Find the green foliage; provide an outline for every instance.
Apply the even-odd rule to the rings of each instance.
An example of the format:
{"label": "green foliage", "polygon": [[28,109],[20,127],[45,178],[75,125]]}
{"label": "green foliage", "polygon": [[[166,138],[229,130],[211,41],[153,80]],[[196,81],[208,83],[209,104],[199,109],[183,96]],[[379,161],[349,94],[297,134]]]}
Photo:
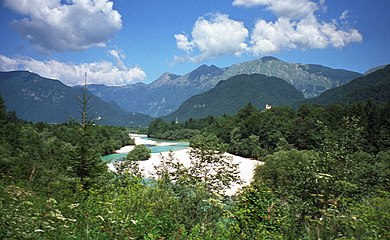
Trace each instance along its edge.
{"label": "green foliage", "polygon": [[[167,123],[157,119],[151,132],[177,131],[187,129],[201,134],[191,137],[190,162],[187,166],[172,154],[162,158],[160,165],[156,167],[158,178],[146,178],[138,169],[137,161],[125,160],[118,174],[109,172],[99,156],[132,142],[126,129],[73,122],[57,125],[38,123],[33,124],[20,121],[6,111],[0,123],[0,239],[59,239],[137,239],[390,239],[389,195],[390,177],[389,104],[380,105],[372,102],[349,105],[334,105],[327,107],[305,105],[296,111],[286,107],[278,107],[262,112],[249,104],[234,116],[211,117],[200,120],[189,120],[184,123]],[[227,196],[227,189],[233,184],[239,182],[237,165],[233,164],[225,151],[233,151],[238,154],[263,159],[265,164],[256,169],[254,181],[234,196]],[[133,160],[139,160],[145,152],[145,146],[136,146]]]}
{"label": "green foliage", "polygon": [[281,151],[273,154],[266,157],[264,165],[257,168],[255,174],[255,183],[260,185],[264,183],[272,189],[279,197],[283,201],[289,203],[291,214],[297,218],[297,222],[302,221],[305,216],[317,217],[323,207],[324,203],[323,199],[332,183],[332,177],[317,170],[320,160],[318,153],[311,151],[301,151],[293,150],[291,151]]}
{"label": "green foliage", "polygon": [[389,193],[385,191],[384,195],[366,199],[359,203],[350,204],[347,209],[343,211],[337,210],[326,212],[321,219],[307,221],[305,224],[306,236],[310,239],[388,239],[390,236],[390,228],[389,230],[390,217],[389,213],[390,205]]}
{"label": "green foliage", "polygon": [[6,108],[2,97],[0,94],[0,121],[1,121],[5,120],[6,114]]}
{"label": "green foliage", "polygon": [[[234,116],[210,117],[198,120],[190,119],[183,123],[168,123],[158,119],[150,125],[148,134],[153,137],[164,138],[184,139],[178,136],[192,137],[199,133],[210,133],[217,136],[220,140],[228,145],[228,151],[237,155],[259,159],[275,151],[295,149],[304,150],[313,150],[320,149],[325,138],[323,128],[327,125],[329,136],[336,138],[346,129],[346,121],[354,121],[350,135],[356,130],[359,134],[360,140],[358,148],[370,153],[377,153],[382,150],[390,147],[390,103],[378,104],[369,100],[367,103],[357,103],[350,105],[343,105],[337,104],[326,107],[309,105],[303,105],[296,111],[287,107],[274,107],[270,110],[264,111],[257,110],[252,104],[248,104]],[[192,136],[181,133],[188,130],[192,131]],[[356,147],[352,143],[350,147]]]}
{"label": "green foliage", "polygon": [[291,223],[289,223],[288,212],[286,208],[275,194],[264,186],[260,184],[245,187],[239,196],[237,196],[235,210],[231,213],[234,220],[234,224],[231,228],[235,235],[236,239],[286,239],[290,230],[291,233]]}
{"label": "green foliage", "polygon": [[130,151],[127,156],[126,159],[130,161],[137,161],[148,160],[151,156],[151,150],[144,145],[142,144],[140,145],[136,145],[133,150]]}
{"label": "green foliage", "polygon": [[227,145],[220,142],[216,136],[212,135],[207,135],[203,134],[196,137],[191,141],[190,146],[191,148],[189,152],[191,162],[191,166],[188,170],[188,181],[192,184],[202,184],[211,192],[219,193],[223,192],[229,188],[231,184],[240,183],[240,179],[238,175],[238,165],[232,163],[232,158],[224,154],[227,149]]}
{"label": "green foliage", "polygon": [[163,139],[170,140],[188,140],[192,138],[194,136],[200,133],[201,132],[197,129],[191,129],[195,126],[190,126],[192,121],[181,124],[173,122],[169,123],[165,122],[159,118],[155,120],[150,123],[147,134],[150,137]]}
{"label": "green foliage", "polygon": [[[388,163],[384,163],[384,159],[387,159],[387,153],[381,153],[376,156],[363,152],[362,137],[363,129],[359,120],[355,118],[343,117],[340,124],[332,130],[322,123],[318,123],[320,130],[320,148],[316,151],[300,151],[294,150],[277,152],[265,158],[266,164],[256,169],[256,183],[266,183],[276,194],[289,203],[291,214],[299,221],[304,223],[306,233],[309,238],[332,239],[344,237],[350,238],[359,236],[352,230],[357,226],[354,222],[357,218],[352,213],[354,206],[358,206],[359,211],[364,211],[365,200],[383,190],[387,191],[386,179],[389,175],[388,169]],[[369,225],[373,224],[373,226],[382,225],[377,222],[373,223],[371,219],[359,231],[364,232],[369,231]],[[375,231],[372,236],[376,236],[367,239],[376,239],[379,234]],[[379,227],[382,235],[384,234],[383,227]],[[380,172],[385,172],[382,176]]]}

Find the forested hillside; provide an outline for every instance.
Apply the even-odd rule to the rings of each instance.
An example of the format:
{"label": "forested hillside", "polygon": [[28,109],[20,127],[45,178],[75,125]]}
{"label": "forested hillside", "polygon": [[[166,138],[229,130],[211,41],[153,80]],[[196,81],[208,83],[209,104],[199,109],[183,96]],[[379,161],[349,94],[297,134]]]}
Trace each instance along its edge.
{"label": "forested hillside", "polygon": [[194,96],[187,100],[175,111],[167,116],[161,117],[165,120],[173,120],[178,119],[181,121],[185,121],[191,118],[196,119],[204,118],[208,116],[221,116],[225,114],[235,114],[248,103],[251,103],[259,109],[264,109],[267,104],[274,106],[287,106],[300,101],[304,100],[303,94],[285,81],[275,77],[270,77],[259,74],[242,74],[220,82],[212,89],[204,93]]}
{"label": "forested hillside", "polygon": [[[173,154],[163,158],[161,165],[156,167],[158,178],[145,180],[143,173],[138,170],[136,161],[117,165],[118,174],[109,171],[100,156],[130,142],[125,129],[95,125],[91,122],[74,122],[58,125],[36,124],[26,123],[17,119],[14,114],[7,112],[0,97],[0,239],[239,239],[388,239],[390,235],[389,223],[390,195],[390,149],[390,103],[378,104],[372,102],[324,107],[305,105],[296,111],[286,107],[278,107],[262,112],[249,104],[234,116],[211,117],[177,124],[156,120],[149,126],[149,134],[160,134],[169,132],[179,138],[181,133],[187,131],[186,138],[191,138],[190,158],[193,163],[192,167],[184,167]],[[257,168],[252,184],[233,196],[226,195],[225,191],[232,183],[240,181],[237,174],[237,167],[223,154],[226,151],[262,160],[265,164]]]}
{"label": "forested hillside", "polygon": [[367,75],[356,79],[344,85],[327,91],[315,98],[306,100],[307,103],[318,104],[325,105],[333,103],[350,103],[358,101],[364,101],[368,99],[371,99],[379,103],[382,103],[390,100],[390,65],[371,73]]}
{"label": "forested hillside", "polygon": [[[65,85],[58,80],[48,79],[27,71],[14,71],[12,72],[0,72],[0,92],[9,111],[15,111],[18,118],[28,121],[36,122],[59,123],[64,123],[73,119],[80,120],[79,108],[82,94],[83,94],[83,88],[73,88]],[[126,111],[113,102],[106,102],[98,97],[94,96],[87,91],[89,104],[90,118],[99,119],[96,123],[101,124],[125,126],[130,127],[142,126],[145,127],[153,119],[149,116],[137,113],[131,113]]]}

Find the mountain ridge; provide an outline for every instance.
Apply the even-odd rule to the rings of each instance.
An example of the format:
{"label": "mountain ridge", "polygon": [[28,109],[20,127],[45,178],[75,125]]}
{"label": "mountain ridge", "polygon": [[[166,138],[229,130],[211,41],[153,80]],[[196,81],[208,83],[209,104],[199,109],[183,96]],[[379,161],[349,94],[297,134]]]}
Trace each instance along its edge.
{"label": "mountain ridge", "polygon": [[[107,101],[114,101],[127,111],[138,112],[156,117],[167,115],[175,110],[186,100],[192,96],[205,92],[216,86],[218,82],[240,74],[253,74],[257,73],[276,77],[284,80],[296,88],[303,93],[305,97],[313,97],[318,95],[328,89],[339,86],[346,83],[355,78],[362,76],[362,74],[346,70],[329,68],[324,66],[311,64],[289,63],[285,62],[274,57],[269,56],[232,65],[225,68],[220,68],[214,65],[208,66],[204,64],[184,75],[178,75],[171,73],[164,73],[157,79],[151,83],[138,88],[126,87],[119,88],[115,87],[108,87],[103,90],[95,89],[91,89],[91,92],[98,95]],[[111,91],[119,95],[114,96]]]}
{"label": "mountain ridge", "polygon": [[259,74],[241,74],[220,82],[212,89],[203,93],[193,96],[184,102],[177,110],[166,116],[162,117],[162,119],[170,121],[177,119],[184,121],[190,118],[197,119],[209,116],[220,116],[226,114],[234,114],[250,102],[259,109],[263,109],[268,104],[276,106],[285,105],[289,105],[294,102],[301,101],[304,99],[303,94],[282,79]]}
{"label": "mountain ridge", "polygon": [[315,98],[304,101],[306,103],[325,105],[336,103],[346,103],[346,104],[358,101],[365,101],[369,99],[382,103],[386,101],[390,101],[390,65],[387,66],[369,74],[355,79],[344,85],[328,90],[319,96]]}
{"label": "mountain ridge", "polygon": [[[15,111],[18,117],[27,121],[37,122],[60,123],[67,122],[73,119],[79,120],[80,116],[80,100],[83,92],[82,88],[72,88],[55,79],[50,79],[42,77],[37,74],[26,71],[11,71],[9,72],[0,72],[0,93],[3,98],[8,111]],[[98,124],[103,124],[127,126],[146,126],[153,118],[137,113],[130,113],[119,107],[118,103],[109,103],[103,100],[87,91],[87,95],[90,100],[89,104],[90,114],[90,118],[96,118]]]}

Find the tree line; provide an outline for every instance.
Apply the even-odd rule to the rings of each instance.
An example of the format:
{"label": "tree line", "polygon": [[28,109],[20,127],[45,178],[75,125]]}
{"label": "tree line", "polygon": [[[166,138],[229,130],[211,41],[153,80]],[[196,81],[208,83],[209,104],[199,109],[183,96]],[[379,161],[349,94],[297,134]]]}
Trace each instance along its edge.
{"label": "tree line", "polygon": [[[390,103],[378,104],[370,102],[324,107],[305,105],[296,110],[285,107],[273,108],[267,111],[260,111],[249,104],[234,116],[211,117],[179,123],[156,120],[149,127],[148,134],[157,137],[167,133],[177,139],[191,139],[189,154],[191,165],[185,167],[173,153],[161,158],[161,164],[156,167],[157,178],[146,178],[133,157],[116,164],[117,173],[109,171],[100,156],[130,142],[126,129],[73,122],[59,125],[33,124],[18,120],[14,114],[7,112],[0,97],[0,239],[7,239],[363,239],[390,239],[390,201],[389,197],[390,155],[389,147],[390,141]],[[255,169],[253,182],[233,196],[226,195],[226,191],[231,184],[240,182],[236,166],[224,152],[226,151],[266,162]]]}
{"label": "tree line", "polygon": [[324,106],[305,104],[296,109],[288,107],[274,107],[269,110],[259,110],[250,103],[243,108],[235,115],[225,115],[221,117],[209,117],[202,119],[190,119],[182,123],[166,122],[160,119],[153,120],[148,129],[148,135],[152,137],[175,140],[183,140],[190,139],[197,134],[206,133],[214,135],[229,146],[227,151],[241,156],[260,159],[269,154],[277,151],[294,149],[301,150],[315,150],[320,148],[323,143],[324,135],[327,132],[337,138],[342,131],[346,120],[353,118],[361,131],[361,141],[358,145],[366,152],[375,154],[390,147],[390,102],[379,104],[371,101],[348,104],[336,104]]}

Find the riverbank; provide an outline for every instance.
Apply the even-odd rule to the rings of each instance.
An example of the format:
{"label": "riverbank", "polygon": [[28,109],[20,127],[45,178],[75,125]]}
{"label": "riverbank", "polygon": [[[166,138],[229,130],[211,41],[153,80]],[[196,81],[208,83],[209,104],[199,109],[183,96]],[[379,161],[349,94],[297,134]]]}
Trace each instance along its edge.
{"label": "riverbank", "polygon": [[[139,145],[144,144],[142,145],[159,146],[173,146],[177,145],[177,142],[160,140],[156,141],[158,140],[145,139],[147,138],[147,135],[133,134],[129,134],[130,137],[134,139],[135,145]],[[115,152],[117,153],[127,153],[134,149],[134,146],[125,146],[120,149]]]}
{"label": "riverbank", "polygon": [[[230,187],[227,192],[228,195],[234,195],[238,190],[244,186],[249,185],[253,177],[256,166],[263,164],[263,162],[257,161],[226,153],[226,155],[232,158],[232,164],[238,164],[238,173],[242,181],[242,184],[235,184]],[[163,152],[159,153],[152,153],[150,159],[143,161],[139,161],[139,167],[145,177],[149,177],[154,178],[156,175],[155,167],[160,165],[162,161],[162,157],[167,157],[170,152]],[[183,149],[172,152],[175,158],[179,160],[184,166],[188,167],[190,164],[189,149]],[[112,163],[108,164],[108,165],[111,170],[116,171]],[[144,139],[140,139],[138,143],[141,144],[145,144],[139,142],[144,142],[148,140]]]}

